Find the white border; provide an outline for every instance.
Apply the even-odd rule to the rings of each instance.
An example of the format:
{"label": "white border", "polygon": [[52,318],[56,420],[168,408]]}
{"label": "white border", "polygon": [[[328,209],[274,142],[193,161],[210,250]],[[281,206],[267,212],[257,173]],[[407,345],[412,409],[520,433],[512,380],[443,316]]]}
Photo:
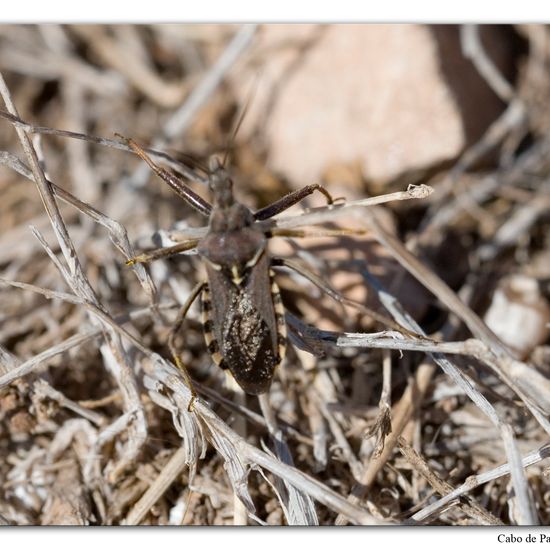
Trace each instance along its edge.
{"label": "white border", "polygon": [[[537,527],[514,528],[503,526],[478,528],[458,527],[400,527],[388,528],[366,527],[313,527],[297,528],[213,527],[209,528],[193,527],[166,528],[161,527],[119,528],[114,527],[100,528],[7,528],[0,529],[3,548],[22,548],[31,547],[43,550],[92,550],[122,547],[129,550],[139,550],[152,548],[198,550],[267,550],[284,548],[299,548],[305,546],[319,550],[335,550],[346,548],[359,550],[389,548],[392,543],[398,548],[421,548],[425,550],[446,550],[465,549],[469,543],[487,550],[507,548],[544,548],[549,544],[539,542],[541,534],[550,535],[550,529]],[[522,542],[504,542],[505,537],[522,537]],[[525,540],[530,535],[536,539],[533,544]]]}
{"label": "white border", "polygon": [[0,15],[0,23],[75,22],[95,22],[99,23],[120,22],[140,23],[157,22],[254,22],[258,21],[287,22],[309,21],[314,22],[409,22],[414,21],[435,23],[454,22],[479,22],[494,23],[550,21],[550,3],[546,0],[524,0],[513,2],[490,0],[462,0],[458,1],[430,0],[277,0],[270,1],[250,0],[157,0],[146,2],[128,2],[112,0],[55,0],[48,2],[41,0],[27,0],[16,2],[3,0]]}
{"label": "white border", "polygon": [[[258,21],[281,22],[419,22],[442,23],[473,22],[504,23],[550,21],[550,2],[543,0],[524,0],[508,3],[485,0],[463,0],[456,2],[441,0],[341,0],[325,1],[275,0],[266,2],[246,0],[155,0],[151,2],[118,2],[114,0],[52,0],[27,0],[16,2],[4,0],[0,14],[0,23],[92,22],[96,23],[207,22],[253,22]],[[468,541],[474,541],[485,550],[504,547],[498,540],[499,533],[526,537],[530,533],[540,536],[541,531],[550,536],[550,528],[453,528],[451,533],[449,528],[345,528],[263,529],[247,528],[235,529],[213,528],[136,528],[50,529],[36,528],[26,529],[5,527],[0,530],[3,546],[7,548],[23,548],[26,542],[41,550],[88,549],[96,550],[101,544],[115,539],[127,549],[136,550],[154,547],[207,549],[211,543],[219,550],[263,550],[267,547],[279,547],[283,540],[296,544],[299,538],[311,548],[339,548],[344,544],[352,548],[388,548],[388,541],[401,542],[402,548],[417,544],[425,550],[444,546],[445,550],[464,548]]]}

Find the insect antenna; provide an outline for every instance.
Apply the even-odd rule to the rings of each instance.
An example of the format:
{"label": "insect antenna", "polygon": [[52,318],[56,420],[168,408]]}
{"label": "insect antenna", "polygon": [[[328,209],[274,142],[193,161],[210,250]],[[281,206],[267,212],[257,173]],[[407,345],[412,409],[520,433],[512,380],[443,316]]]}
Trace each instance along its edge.
{"label": "insect antenna", "polygon": [[249,90],[245,101],[241,108],[236,124],[226,144],[225,151],[222,160],[222,167],[226,168],[226,164],[228,160],[234,145],[238,132],[241,127],[245,117],[249,109],[252,100],[257,90],[258,86],[258,78],[256,78]]}
{"label": "insect antenna", "polygon": [[[179,162],[188,166],[192,169],[201,171],[206,178],[209,176],[210,172],[207,166],[199,160],[194,156],[180,151],[173,151],[172,154],[177,160]],[[172,168],[173,170],[177,172],[177,168]]]}

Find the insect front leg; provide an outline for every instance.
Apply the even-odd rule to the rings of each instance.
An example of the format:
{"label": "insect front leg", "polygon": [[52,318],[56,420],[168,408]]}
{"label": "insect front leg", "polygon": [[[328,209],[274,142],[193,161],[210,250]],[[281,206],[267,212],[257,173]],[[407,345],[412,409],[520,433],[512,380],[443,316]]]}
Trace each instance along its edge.
{"label": "insect front leg", "polygon": [[195,248],[200,240],[201,239],[190,239],[172,246],[156,249],[146,253],[143,253],[126,261],[126,266],[132,266],[138,263],[148,263],[159,259],[168,257]]}
{"label": "insect front leg", "polygon": [[255,212],[254,217],[257,220],[266,220],[288,209],[316,191],[321,192],[326,198],[328,204],[333,204],[334,200],[330,193],[325,188],[319,184],[311,184],[288,194],[275,202]]}
{"label": "insect front leg", "polygon": [[143,149],[134,140],[118,135],[118,137],[122,138],[126,143],[141,159],[145,161],[154,172],[162,179],[182,198],[193,208],[206,216],[210,216],[213,207],[199,195],[192,190],[184,181],[155,163]]}
{"label": "insect front leg", "polygon": [[192,289],[191,293],[182,307],[178,314],[177,319],[170,332],[168,343],[173,359],[176,365],[181,372],[191,392],[191,398],[188,407],[188,411],[191,412],[197,395],[187,369],[181,360],[179,351],[175,343],[175,339],[178,332],[180,331],[188,311],[195,300],[201,292],[205,284],[204,282],[200,282]]}

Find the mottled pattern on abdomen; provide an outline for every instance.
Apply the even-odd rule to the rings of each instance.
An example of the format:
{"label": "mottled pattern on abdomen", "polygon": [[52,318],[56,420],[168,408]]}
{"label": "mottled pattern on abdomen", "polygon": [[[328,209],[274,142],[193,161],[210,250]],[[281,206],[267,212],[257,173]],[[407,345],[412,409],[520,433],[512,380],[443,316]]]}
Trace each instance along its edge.
{"label": "mottled pattern on abdomen", "polygon": [[278,348],[273,346],[272,333],[269,326],[264,320],[261,314],[252,302],[249,295],[243,292],[233,294],[227,318],[224,323],[220,345],[220,351],[228,367],[239,384],[248,393],[263,393],[268,389],[276,367],[278,363]]}
{"label": "mottled pattern on abdomen", "polygon": [[225,289],[223,300],[216,301],[216,295],[212,295],[207,286],[202,293],[204,335],[208,349],[215,363],[230,370],[238,384],[248,394],[261,394],[268,390],[276,368],[283,359],[286,346],[286,327],[284,319],[284,310],[277,285],[273,279],[273,273],[269,271],[270,288],[267,301],[259,302],[258,297],[251,294],[246,286],[241,287],[233,286]]}

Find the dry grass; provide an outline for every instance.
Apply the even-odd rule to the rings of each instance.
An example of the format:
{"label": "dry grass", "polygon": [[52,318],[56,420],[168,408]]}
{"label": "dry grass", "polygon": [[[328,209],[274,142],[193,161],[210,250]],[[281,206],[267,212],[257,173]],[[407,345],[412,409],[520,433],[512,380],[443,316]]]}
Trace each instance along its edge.
{"label": "dry grass", "polygon": [[[386,194],[286,214],[261,224],[274,233],[333,231],[333,236],[290,240],[279,251],[319,274],[317,284],[330,286],[329,297],[309,281],[283,269],[280,278],[292,346],[268,394],[259,399],[244,395],[213,364],[205,348],[196,308],[181,333],[182,352],[200,396],[192,412],[187,411],[191,392],[170,359],[166,341],[176,313],[202,274],[195,251],[143,266],[124,266],[138,251],[205,235],[205,221],[165,188],[113,133],[150,143],[154,158],[191,178],[205,197],[205,177],[177,149],[202,159],[224,148],[241,111],[224,82],[235,63],[246,63],[260,27],[189,28],[184,41],[168,27],[0,27],[1,115],[0,170],[0,524],[324,524],[549,524],[549,487],[543,470],[548,453],[550,394],[548,341],[532,346],[526,354],[511,350],[481,321],[497,282],[508,274],[522,274],[539,282],[541,305],[549,293],[550,122],[542,118],[548,99],[549,29],[537,26],[519,28],[529,48],[516,83],[507,82],[485,53],[474,26],[463,29],[465,52],[507,107],[482,138],[450,166],[432,168],[432,176],[405,190],[400,182],[388,182]],[[235,142],[231,151],[238,191],[250,207],[260,207],[289,191],[289,184],[262,166],[270,144]],[[344,235],[351,226],[357,237]]]}

